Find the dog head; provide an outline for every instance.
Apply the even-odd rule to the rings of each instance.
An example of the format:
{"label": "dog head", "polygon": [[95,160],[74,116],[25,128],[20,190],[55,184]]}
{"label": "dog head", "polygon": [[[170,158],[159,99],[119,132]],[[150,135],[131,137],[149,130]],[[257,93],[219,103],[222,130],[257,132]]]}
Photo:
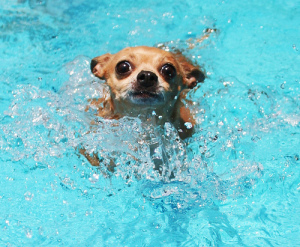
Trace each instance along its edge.
{"label": "dog head", "polygon": [[149,108],[154,110],[160,108],[169,108],[173,106],[182,89],[195,87],[198,82],[202,82],[205,77],[202,71],[197,67],[191,64],[186,58],[179,54],[174,54],[157,48],[141,46],[142,47],[132,47],[126,48],[115,54],[106,54],[92,59],[91,64],[92,73],[99,78],[105,80],[110,89],[113,103],[127,108]]}

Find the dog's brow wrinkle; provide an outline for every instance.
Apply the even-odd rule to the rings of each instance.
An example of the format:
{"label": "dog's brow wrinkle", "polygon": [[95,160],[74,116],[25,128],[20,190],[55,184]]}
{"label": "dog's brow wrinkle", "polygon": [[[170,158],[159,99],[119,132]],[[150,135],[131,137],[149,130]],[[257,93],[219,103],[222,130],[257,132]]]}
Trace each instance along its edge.
{"label": "dog's brow wrinkle", "polygon": [[160,64],[165,63],[166,63],[166,62],[174,64],[173,59],[173,58],[168,56],[164,56],[160,59],[159,63],[162,63]]}
{"label": "dog's brow wrinkle", "polygon": [[166,58],[168,57],[164,56],[160,59],[159,63],[161,63],[166,60]]}
{"label": "dog's brow wrinkle", "polygon": [[137,57],[133,54],[130,54],[129,57],[129,58],[133,60]]}

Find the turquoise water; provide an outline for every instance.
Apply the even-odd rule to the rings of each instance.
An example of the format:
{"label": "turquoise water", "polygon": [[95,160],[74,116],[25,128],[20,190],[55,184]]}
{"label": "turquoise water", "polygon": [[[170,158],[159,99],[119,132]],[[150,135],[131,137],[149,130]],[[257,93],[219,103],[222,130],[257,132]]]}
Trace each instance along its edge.
{"label": "turquoise water", "polygon": [[[188,1],[88,1],[78,0],[1,1],[0,10],[0,50],[1,54],[0,93],[0,246],[300,246],[300,194],[300,111],[299,104],[300,93],[299,63],[300,17],[299,1]],[[186,52],[187,56],[202,65],[207,74],[206,82],[190,93],[189,97],[195,104],[193,110],[197,120],[196,133],[185,142],[179,140],[176,131],[168,124],[162,130],[142,123],[138,119],[124,118],[119,121],[99,120],[99,128],[88,134],[93,112],[84,112],[88,99],[100,96],[104,85],[90,74],[89,59],[107,52],[113,53],[127,46],[147,45],[154,46],[164,42],[175,48],[185,49],[187,39],[201,36],[206,27],[219,30],[205,42]],[[97,150],[103,156],[103,165],[113,158],[119,165],[109,179],[79,155],[76,149],[81,144],[90,151]],[[158,146],[157,155],[168,154],[164,165],[175,172],[176,177],[172,181],[153,170],[149,151],[151,142]],[[152,137],[149,141],[142,137],[150,133]]]}

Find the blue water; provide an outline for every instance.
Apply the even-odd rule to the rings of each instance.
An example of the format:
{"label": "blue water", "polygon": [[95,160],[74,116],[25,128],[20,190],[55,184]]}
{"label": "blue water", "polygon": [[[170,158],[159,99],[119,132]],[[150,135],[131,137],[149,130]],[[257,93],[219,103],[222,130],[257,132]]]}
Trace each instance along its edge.
{"label": "blue water", "polygon": [[[0,86],[0,165],[0,246],[300,246],[300,107],[299,49],[300,31],[300,2],[295,0],[259,1],[198,1],[116,1],[50,0],[8,1],[0,0]],[[161,130],[132,118],[124,118],[118,121],[98,119],[100,127],[89,133],[93,112],[84,112],[88,99],[100,97],[104,85],[89,72],[89,59],[107,52],[114,53],[127,46],[147,45],[154,46],[164,42],[175,48],[187,49],[186,39],[200,37],[206,28],[218,29],[207,41],[184,53],[203,67],[207,75],[205,83],[189,93],[197,123],[195,135],[184,142],[180,140],[176,131],[168,124]],[[103,170],[91,166],[75,149],[82,144],[90,152],[97,150],[102,156],[104,165],[113,158],[118,165],[114,174],[106,178]],[[152,142],[158,146],[157,155],[167,154],[166,166],[176,174],[175,179],[160,175],[152,166],[149,149]],[[150,133],[152,139],[142,139]]]}

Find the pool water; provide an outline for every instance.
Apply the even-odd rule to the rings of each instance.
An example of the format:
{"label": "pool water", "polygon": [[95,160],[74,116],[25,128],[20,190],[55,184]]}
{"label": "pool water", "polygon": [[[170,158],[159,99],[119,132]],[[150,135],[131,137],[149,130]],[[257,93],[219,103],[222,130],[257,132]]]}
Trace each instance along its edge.
{"label": "pool water", "polygon": [[[299,224],[300,220],[300,85],[299,70],[300,10],[298,1],[216,1],[129,1],[37,0],[1,1],[0,14],[1,89],[0,94],[0,246],[299,246],[300,240]],[[184,49],[186,55],[203,67],[207,75],[205,82],[189,93],[188,98],[194,102],[192,110],[197,122],[195,134],[186,141],[180,140],[172,125],[166,124],[162,129],[133,118],[124,118],[117,120],[96,119],[98,123],[90,133],[90,122],[95,119],[93,109],[85,113],[88,100],[102,96],[105,85],[90,73],[90,59],[108,52],[114,53],[125,47],[141,45],[158,46],[165,42],[171,48]],[[89,152],[98,151],[101,155],[102,168],[92,167],[77,151],[83,145]],[[185,40],[199,38],[207,27],[217,29],[208,39],[189,50]],[[162,159],[166,171],[162,174],[153,168],[153,158]],[[118,165],[111,175],[105,168],[112,158]],[[155,157],[150,155],[150,145],[156,145]],[[176,175],[170,180],[170,172]]]}

